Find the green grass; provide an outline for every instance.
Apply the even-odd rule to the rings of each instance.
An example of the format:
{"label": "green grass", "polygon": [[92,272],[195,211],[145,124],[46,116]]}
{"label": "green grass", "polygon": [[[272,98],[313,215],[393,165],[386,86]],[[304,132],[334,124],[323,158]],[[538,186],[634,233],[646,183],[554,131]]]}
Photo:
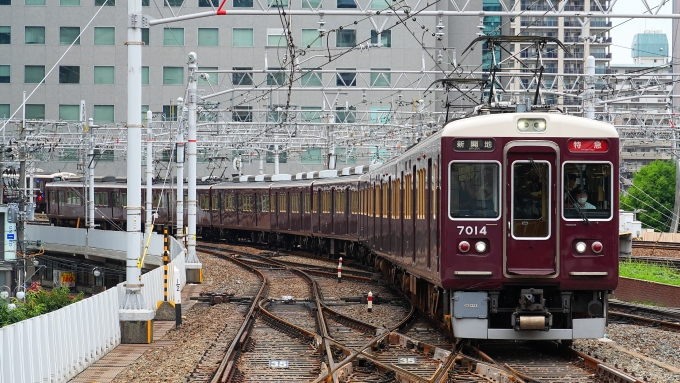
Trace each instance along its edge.
{"label": "green grass", "polygon": [[674,268],[666,266],[649,264],[643,262],[631,261],[621,261],[620,263],[619,276],[633,278],[654,282],[668,284],[676,286],[680,286],[680,272],[676,271]]}

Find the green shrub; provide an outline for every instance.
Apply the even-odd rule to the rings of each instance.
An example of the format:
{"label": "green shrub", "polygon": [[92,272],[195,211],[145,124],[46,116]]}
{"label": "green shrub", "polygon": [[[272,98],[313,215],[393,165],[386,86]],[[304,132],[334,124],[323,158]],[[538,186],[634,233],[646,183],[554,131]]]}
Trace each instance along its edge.
{"label": "green shrub", "polygon": [[21,302],[14,298],[10,301],[16,305],[16,309],[10,310],[7,302],[3,301],[0,304],[0,327],[2,327],[28,319],[37,316],[57,310],[70,304],[82,300],[84,296],[82,292],[76,295],[71,294],[68,288],[60,288],[49,291],[39,287],[30,289],[26,293],[25,302]]}

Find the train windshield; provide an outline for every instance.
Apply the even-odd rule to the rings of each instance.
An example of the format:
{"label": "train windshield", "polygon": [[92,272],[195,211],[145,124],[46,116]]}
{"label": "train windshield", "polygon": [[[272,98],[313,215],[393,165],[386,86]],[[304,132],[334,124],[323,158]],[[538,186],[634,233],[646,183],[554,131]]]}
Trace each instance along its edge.
{"label": "train windshield", "polygon": [[611,169],[612,167],[610,163],[593,163],[565,162],[563,173],[563,215],[565,219],[570,219],[581,220],[584,216],[590,219],[611,219],[612,215],[612,201],[613,197],[612,188]]}
{"label": "train windshield", "polygon": [[450,189],[450,218],[490,218],[495,219],[499,217],[500,211],[500,193],[499,164],[494,162],[484,163],[479,162],[469,163],[455,162],[451,164]]}

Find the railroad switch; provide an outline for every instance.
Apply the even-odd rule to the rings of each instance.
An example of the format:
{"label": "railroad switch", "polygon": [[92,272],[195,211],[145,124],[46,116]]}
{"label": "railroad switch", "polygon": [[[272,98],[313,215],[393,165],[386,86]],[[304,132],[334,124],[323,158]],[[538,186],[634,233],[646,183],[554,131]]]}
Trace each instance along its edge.
{"label": "railroad switch", "polygon": [[233,293],[226,293],[208,292],[206,293],[201,293],[199,297],[191,297],[190,300],[196,300],[202,302],[208,303],[211,305],[226,303],[244,302],[248,302],[252,299],[249,297],[235,297]]}

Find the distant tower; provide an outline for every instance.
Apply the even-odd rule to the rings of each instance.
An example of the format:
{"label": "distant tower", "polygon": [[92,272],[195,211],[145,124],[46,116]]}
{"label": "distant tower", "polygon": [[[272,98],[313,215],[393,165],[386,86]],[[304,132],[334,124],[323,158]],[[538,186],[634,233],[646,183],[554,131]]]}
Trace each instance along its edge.
{"label": "distant tower", "polygon": [[631,54],[635,64],[659,65],[668,63],[668,57],[669,47],[667,35],[660,31],[654,31],[648,30],[643,33],[639,33],[635,35],[633,40]]}

